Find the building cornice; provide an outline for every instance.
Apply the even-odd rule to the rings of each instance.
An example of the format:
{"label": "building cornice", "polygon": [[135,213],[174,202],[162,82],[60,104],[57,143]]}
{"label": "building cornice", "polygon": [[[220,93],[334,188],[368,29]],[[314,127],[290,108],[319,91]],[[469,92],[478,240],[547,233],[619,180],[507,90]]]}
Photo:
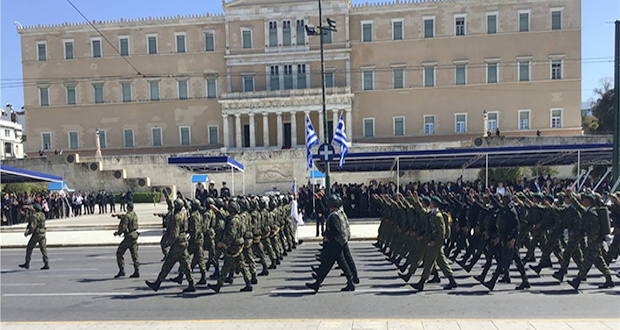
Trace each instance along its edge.
{"label": "building cornice", "polygon": [[[274,62],[283,63],[300,63],[305,62],[320,61],[320,50],[311,50],[313,51],[301,52],[277,53],[257,53],[238,55],[226,55],[225,59],[228,66],[249,65],[262,65],[273,64]],[[350,48],[341,48],[343,49],[328,50],[324,51],[325,61],[350,60],[351,50]]]}

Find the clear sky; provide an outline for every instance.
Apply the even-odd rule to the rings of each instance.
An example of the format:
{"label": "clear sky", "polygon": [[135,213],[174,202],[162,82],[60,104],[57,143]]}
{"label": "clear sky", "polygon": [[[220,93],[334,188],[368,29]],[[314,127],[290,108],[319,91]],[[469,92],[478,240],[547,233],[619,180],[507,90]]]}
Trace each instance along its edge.
{"label": "clear sky", "polygon": [[[0,98],[3,107],[8,101],[18,110],[23,104],[23,89],[15,84],[6,85],[13,78],[22,78],[20,46],[20,40],[14,24],[15,20],[24,26],[68,22],[83,22],[82,17],[64,0],[0,0],[1,55],[1,68],[0,75],[1,79]],[[582,101],[586,101],[593,95],[592,90],[599,85],[599,81],[604,78],[613,78],[614,36],[614,21],[620,18],[620,0],[582,0],[582,78]],[[178,14],[217,13],[222,12],[221,0],[177,0],[172,2],[166,1],[128,0],[73,0],[74,4],[91,20],[109,20],[121,18],[135,18],[153,16],[170,16]],[[353,3],[364,3],[368,0],[352,0]]]}

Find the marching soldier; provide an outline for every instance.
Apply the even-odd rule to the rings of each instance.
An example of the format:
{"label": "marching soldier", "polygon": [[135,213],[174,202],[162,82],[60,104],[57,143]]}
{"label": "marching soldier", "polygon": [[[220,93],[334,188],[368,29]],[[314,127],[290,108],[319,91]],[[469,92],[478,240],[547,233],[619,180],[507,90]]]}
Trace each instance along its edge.
{"label": "marching soldier", "polygon": [[137,240],[139,235],[138,231],[138,218],[134,210],[133,202],[129,202],[127,205],[128,212],[125,214],[112,214],[111,217],[118,217],[120,221],[118,229],[114,234],[114,236],[118,236],[123,235],[124,239],[119,245],[116,254],[117,263],[119,270],[118,274],[114,278],[125,276],[124,265],[124,254],[129,248],[134,266],[134,273],[129,277],[134,278],[140,278],[139,267],[138,247]]}
{"label": "marching soldier", "polygon": [[32,235],[27,245],[26,255],[24,264],[19,265],[20,268],[29,269],[33,248],[38,244],[43,258],[44,266],[40,269],[45,270],[49,269],[49,263],[46,245],[46,238],[45,215],[40,204],[37,203],[32,206],[26,205],[22,208],[28,213],[28,224],[24,236]]}

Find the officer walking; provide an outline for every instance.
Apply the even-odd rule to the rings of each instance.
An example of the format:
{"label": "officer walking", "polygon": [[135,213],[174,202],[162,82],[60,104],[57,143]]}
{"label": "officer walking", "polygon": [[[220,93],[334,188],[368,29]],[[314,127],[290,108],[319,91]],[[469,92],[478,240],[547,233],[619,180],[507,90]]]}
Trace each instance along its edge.
{"label": "officer walking", "polygon": [[26,255],[24,264],[19,265],[20,268],[29,269],[33,248],[38,244],[43,258],[44,266],[40,269],[45,270],[49,269],[49,263],[46,245],[46,232],[45,221],[46,219],[42,209],[41,205],[37,203],[32,206],[26,205],[23,207],[29,214],[29,222],[24,236],[32,235],[27,245]]}
{"label": "officer walking", "polygon": [[133,202],[129,202],[127,205],[128,212],[125,214],[112,214],[111,217],[118,217],[120,221],[118,229],[114,234],[114,236],[118,236],[123,235],[124,237],[123,241],[119,244],[116,254],[117,263],[119,270],[118,274],[113,278],[118,278],[126,275],[124,269],[124,255],[128,248],[129,249],[134,265],[134,273],[129,277],[134,278],[140,278],[139,267],[138,247],[137,240],[139,235],[138,231],[138,218],[134,210]]}

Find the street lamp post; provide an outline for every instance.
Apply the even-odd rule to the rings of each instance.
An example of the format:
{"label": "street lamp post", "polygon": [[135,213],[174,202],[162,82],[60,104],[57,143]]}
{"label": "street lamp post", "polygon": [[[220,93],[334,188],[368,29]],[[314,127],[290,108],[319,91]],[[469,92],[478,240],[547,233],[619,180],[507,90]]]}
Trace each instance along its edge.
{"label": "street lamp post", "polygon": [[100,140],[100,132],[97,127],[96,131],[95,129],[96,141],[96,153],[95,157],[99,159],[100,158],[102,158]]}
{"label": "street lamp post", "polygon": [[[309,36],[313,36],[320,35],[320,48],[321,70],[322,96],[322,108],[324,131],[324,143],[329,145],[329,136],[326,103],[326,96],[325,77],[324,73],[325,69],[324,56],[324,43],[323,36],[329,31],[336,32],[336,22],[328,18],[327,17],[328,27],[323,27],[322,12],[322,5],[321,0],[318,0],[319,16],[319,22],[318,31],[307,25],[305,27],[306,31]],[[330,169],[330,163],[326,161],[325,174],[325,181],[326,195],[328,198],[331,194]]]}

